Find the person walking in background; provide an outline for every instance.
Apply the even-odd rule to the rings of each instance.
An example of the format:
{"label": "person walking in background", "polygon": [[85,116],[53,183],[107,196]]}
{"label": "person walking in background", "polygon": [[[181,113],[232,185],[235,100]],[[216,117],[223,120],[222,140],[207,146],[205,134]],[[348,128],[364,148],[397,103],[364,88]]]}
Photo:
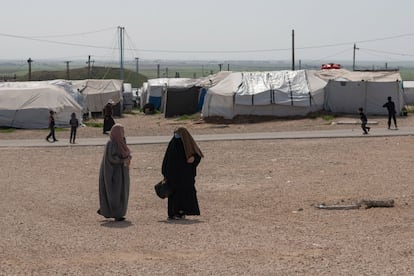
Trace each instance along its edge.
{"label": "person walking in background", "polygon": [[110,139],[107,143],[104,152],[100,168],[99,177],[99,199],[100,207],[97,212],[98,214],[103,216],[106,218],[113,218],[117,221],[124,221],[128,205],[130,182],[129,169],[131,158],[131,152],[126,143],[124,132],[124,127],[120,124],[116,124],[112,127],[109,135]]}
{"label": "person walking in background", "polygon": [[[55,126],[54,111],[50,110],[49,113],[49,119],[48,126],[50,130],[49,134],[47,135],[46,140],[49,142],[54,142],[58,141],[55,136]],[[49,138],[52,138],[53,140],[54,141],[50,141]]]}
{"label": "person walking in background", "polygon": [[107,134],[108,131],[110,131],[115,122],[112,116],[113,114],[113,103],[114,103],[112,99],[111,98],[105,106],[103,112],[104,117],[103,130],[103,134]]}
{"label": "person walking in background", "polygon": [[70,143],[76,144],[75,143],[76,136],[77,130],[77,129],[79,126],[79,121],[76,117],[76,115],[74,112],[71,114],[71,118],[69,122],[69,123],[71,127],[70,138]]}
{"label": "person walking in background", "polygon": [[370,127],[367,126],[367,124],[368,120],[366,115],[363,111],[363,109],[361,106],[358,110],[359,112],[361,123],[361,127],[363,131],[363,133],[364,135],[368,134],[369,130],[370,132]]}
{"label": "person walking in background", "polygon": [[391,127],[391,119],[393,120],[395,129],[398,129],[397,124],[396,117],[396,113],[395,104],[392,100],[392,98],[390,95],[387,99],[389,100],[382,106],[386,108],[387,108],[388,114],[388,129],[392,128]]}
{"label": "person walking in background", "polygon": [[191,135],[186,128],[180,127],[174,131],[174,135],[169,143],[162,162],[162,173],[168,184],[173,189],[172,193],[168,198],[168,219],[172,220],[185,218],[185,215],[200,215],[199,206],[196,193],[195,184],[196,169],[202,158],[203,154]]}

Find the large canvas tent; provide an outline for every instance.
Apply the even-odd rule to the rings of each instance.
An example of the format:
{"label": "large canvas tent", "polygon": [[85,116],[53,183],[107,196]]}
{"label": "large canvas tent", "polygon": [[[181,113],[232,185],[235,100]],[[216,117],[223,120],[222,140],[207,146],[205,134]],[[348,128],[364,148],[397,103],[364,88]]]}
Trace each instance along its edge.
{"label": "large canvas tent", "polygon": [[151,103],[154,107],[162,112],[164,112],[166,117],[169,117],[186,114],[192,114],[200,111],[203,104],[206,88],[210,87],[215,85],[228,76],[232,72],[222,71],[205,77],[197,78],[163,78],[151,79],[144,83],[141,89],[142,92],[140,100],[142,108],[147,103]]}
{"label": "large canvas tent", "polygon": [[47,128],[49,112],[51,110],[56,111],[55,120],[57,126],[69,126],[70,115],[74,112],[81,119],[82,111],[82,107],[76,101],[62,86],[56,85],[51,82],[41,81],[39,82],[10,82],[0,83],[0,126],[5,127],[32,129]]}
{"label": "large canvas tent", "polygon": [[[146,102],[154,105],[155,109],[162,111],[164,111],[166,106],[166,94],[169,91],[173,92],[170,94],[182,93],[180,94],[185,95],[185,92],[191,90],[191,88],[195,86],[197,81],[196,79],[186,78],[158,78],[148,80],[146,98],[147,96]],[[175,95],[171,95],[169,102],[171,104],[179,99]],[[185,101],[184,97],[182,97],[182,101]]]}
{"label": "large canvas tent", "polygon": [[229,119],[233,118],[238,115],[282,116],[290,116],[305,115],[311,112],[321,110],[323,107],[325,81],[310,74],[303,70],[295,71],[283,70],[285,71],[258,72],[233,72],[216,85],[208,89],[204,101],[202,111],[203,117],[219,116]]}
{"label": "large canvas tent", "polygon": [[409,105],[413,105],[414,103],[414,81],[404,81],[403,84],[404,98],[405,104]]}
{"label": "large canvas tent", "polygon": [[387,110],[383,106],[389,96],[391,96],[396,106],[398,114],[405,105],[401,83],[401,77],[398,71],[357,71],[353,72],[340,69],[342,70],[329,70],[330,72],[321,71],[315,74],[328,80],[326,88],[325,109],[337,113],[353,114],[357,112],[359,107],[363,107],[367,114],[376,115],[387,115]]}
{"label": "large canvas tent", "polygon": [[114,115],[121,115],[123,107],[122,106],[122,93],[123,81],[115,79],[88,79],[86,80],[82,80],[72,81],[73,88],[79,90],[83,96],[85,113],[88,112],[102,112],[104,107],[111,99],[114,103]]}

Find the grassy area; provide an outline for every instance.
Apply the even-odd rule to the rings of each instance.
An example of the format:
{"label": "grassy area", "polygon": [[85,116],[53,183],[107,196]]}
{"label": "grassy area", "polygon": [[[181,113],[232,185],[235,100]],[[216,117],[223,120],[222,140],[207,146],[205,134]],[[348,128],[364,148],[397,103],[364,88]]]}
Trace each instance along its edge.
{"label": "grassy area", "polygon": [[101,122],[91,121],[87,121],[83,123],[88,127],[102,128],[103,127],[103,123]]}
{"label": "grassy area", "polygon": [[0,128],[0,133],[11,133],[15,131],[17,129],[11,128]]}
{"label": "grassy area", "polygon": [[200,115],[201,114],[194,114],[192,115],[184,115],[180,116],[176,119],[177,121],[192,120],[199,119]]}

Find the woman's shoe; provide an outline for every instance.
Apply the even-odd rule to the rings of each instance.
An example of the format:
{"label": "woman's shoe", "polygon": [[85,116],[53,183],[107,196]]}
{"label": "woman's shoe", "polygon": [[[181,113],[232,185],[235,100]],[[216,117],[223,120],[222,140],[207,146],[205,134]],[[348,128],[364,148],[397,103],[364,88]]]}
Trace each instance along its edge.
{"label": "woman's shoe", "polygon": [[125,217],[121,217],[119,218],[115,218],[115,221],[124,221],[125,219]]}

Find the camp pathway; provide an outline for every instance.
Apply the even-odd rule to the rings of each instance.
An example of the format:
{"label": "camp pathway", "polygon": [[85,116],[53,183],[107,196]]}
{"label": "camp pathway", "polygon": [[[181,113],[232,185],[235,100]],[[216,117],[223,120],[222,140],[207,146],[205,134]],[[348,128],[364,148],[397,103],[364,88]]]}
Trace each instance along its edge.
{"label": "camp pathway", "polygon": [[[217,134],[193,135],[194,139],[198,142],[240,140],[257,140],[292,139],[304,139],[327,138],[350,138],[361,137],[365,138],[374,137],[405,136],[409,136],[414,135],[414,127],[404,127],[397,130],[393,129],[377,128],[372,129],[368,135],[362,135],[362,130],[358,129],[343,129],[329,130],[307,131],[268,132],[245,133]],[[43,139],[26,139],[4,140],[0,140],[0,147],[60,147],[83,146],[99,146],[104,145],[108,140],[108,135],[100,138],[78,138],[76,144],[71,144],[67,141],[60,140],[54,143],[48,142]],[[172,136],[137,136],[133,137],[127,137],[127,143],[130,145],[153,144],[163,144],[169,142]]]}

